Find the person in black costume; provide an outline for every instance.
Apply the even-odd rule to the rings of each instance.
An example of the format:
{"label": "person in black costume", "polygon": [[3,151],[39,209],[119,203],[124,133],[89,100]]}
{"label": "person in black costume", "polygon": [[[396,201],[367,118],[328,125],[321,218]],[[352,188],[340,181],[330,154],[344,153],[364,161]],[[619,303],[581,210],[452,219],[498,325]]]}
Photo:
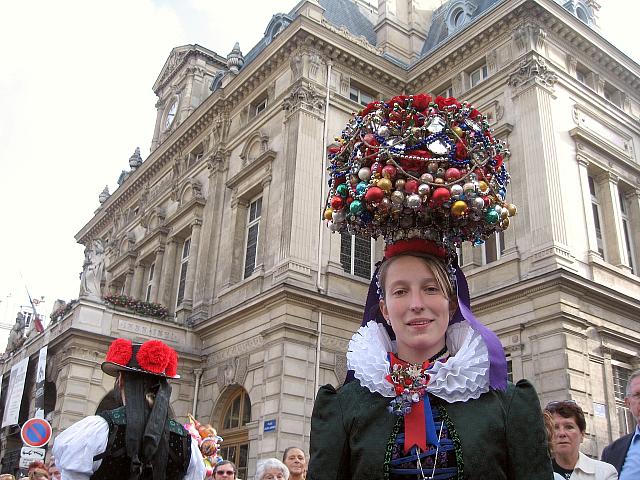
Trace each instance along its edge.
{"label": "person in black costume", "polygon": [[139,345],[125,339],[116,339],[109,348],[102,370],[109,375],[117,377],[115,386],[121,395],[123,406],[87,417],[73,425],[57,436],[53,449],[63,479],[109,479],[118,478],[133,480],[202,480],[205,475],[205,466],[199,449],[180,423],[169,416],[169,404],[171,389],[168,378],[177,379],[177,353],[161,341],[151,340]]}

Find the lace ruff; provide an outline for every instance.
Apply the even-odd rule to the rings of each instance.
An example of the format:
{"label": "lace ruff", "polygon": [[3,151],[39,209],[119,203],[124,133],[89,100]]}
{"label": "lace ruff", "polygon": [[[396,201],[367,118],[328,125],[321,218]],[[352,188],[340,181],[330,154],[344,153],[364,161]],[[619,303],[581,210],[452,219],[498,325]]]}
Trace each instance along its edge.
{"label": "lace ruff", "polygon": [[[445,362],[436,362],[430,371],[431,380],[427,387],[427,391],[449,403],[465,401],[478,398],[481,394],[489,391],[489,364],[488,349],[481,336],[471,328],[468,322],[464,321],[448,326],[446,337],[447,346],[452,356]],[[395,351],[395,342],[391,341],[383,325],[370,320],[353,335],[347,353],[347,366],[364,387],[383,396],[392,398],[396,396],[393,386],[385,377],[389,374],[390,365],[387,356],[388,351]]]}

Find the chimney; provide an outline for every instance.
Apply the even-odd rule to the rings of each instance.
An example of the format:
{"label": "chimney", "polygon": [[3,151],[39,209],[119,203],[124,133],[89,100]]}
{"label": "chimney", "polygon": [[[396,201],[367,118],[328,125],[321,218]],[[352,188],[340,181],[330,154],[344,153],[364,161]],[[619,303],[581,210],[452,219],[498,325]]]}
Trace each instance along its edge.
{"label": "chimney", "polygon": [[408,64],[417,60],[420,56],[430,25],[433,11],[442,5],[447,0],[378,0],[378,20],[375,27],[377,47],[382,49],[386,53]]}

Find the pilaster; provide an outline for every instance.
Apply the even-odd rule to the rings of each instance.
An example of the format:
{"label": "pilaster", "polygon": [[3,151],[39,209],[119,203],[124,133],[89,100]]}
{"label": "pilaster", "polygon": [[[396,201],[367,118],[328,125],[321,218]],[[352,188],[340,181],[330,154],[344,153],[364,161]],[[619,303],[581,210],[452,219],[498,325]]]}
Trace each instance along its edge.
{"label": "pilaster", "polygon": [[191,231],[191,241],[189,251],[189,262],[186,276],[184,298],[182,304],[186,307],[191,308],[193,303],[193,295],[197,268],[198,264],[199,256],[200,234],[202,225],[202,221],[198,219],[193,221]]}
{"label": "pilaster", "polygon": [[567,267],[572,268],[573,259],[569,252],[564,214],[564,202],[562,196],[560,171],[555,138],[556,130],[553,124],[552,102],[555,98],[554,86],[558,76],[547,66],[544,59],[534,54],[521,61],[516,70],[510,75],[508,83],[512,90],[519,120],[518,124],[521,140],[521,163],[527,187],[527,203],[536,207],[528,209],[530,228],[530,238],[536,238],[535,249],[529,249],[532,263],[531,270],[555,268],[556,263],[561,263]]}
{"label": "pilaster", "polygon": [[177,247],[177,240],[173,238],[167,242],[166,251],[166,258],[164,258],[162,272],[158,289],[159,293],[159,297],[158,299],[159,303],[165,306],[172,312],[174,306],[170,305],[171,299],[171,292],[173,284]]}
{"label": "pilaster", "polygon": [[134,270],[130,296],[137,299],[140,299],[142,285],[143,281],[144,271],[145,267],[142,263],[138,261],[135,265]]}
{"label": "pilaster", "polygon": [[604,177],[601,184],[603,196],[602,202],[603,206],[603,216],[606,215],[609,221],[604,220],[607,228],[602,229],[607,247],[607,261],[616,266],[629,269],[624,243],[620,201],[619,202],[618,177],[609,171]]}
{"label": "pilaster", "polygon": [[589,256],[594,255],[599,255],[597,243],[596,231],[592,208],[588,177],[589,176],[588,169],[589,161],[579,154],[578,153],[577,158],[580,181],[582,195],[583,209],[587,233],[588,249]]}

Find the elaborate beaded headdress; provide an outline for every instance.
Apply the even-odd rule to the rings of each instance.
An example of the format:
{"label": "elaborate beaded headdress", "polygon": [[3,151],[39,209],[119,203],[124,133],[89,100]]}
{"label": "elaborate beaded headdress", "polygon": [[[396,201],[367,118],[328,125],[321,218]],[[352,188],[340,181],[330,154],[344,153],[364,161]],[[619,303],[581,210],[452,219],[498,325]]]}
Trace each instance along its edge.
{"label": "elaborate beaded headdress", "polygon": [[446,98],[420,94],[413,96],[398,96],[389,100],[370,103],[349,122],[338,139],[340,144],[329,149],[330,168],[329,193],[324,216],[332,231],[377,237],[382,235],[388,245],[401,240],[420,238],[430,241],[452,253],[464,240],[482,244],[486,236],[509,227],[509,217],[516,213],[516,207],[505,202],[509,177],[503,161],[509,155],[505,144],[493,138],[487,119],[468,103]]}
{"label": "elaborate beaded headdress", "polygon": [[[426,252],[447,259],[455,285],[459,307],[450,323],[466,320],[482,337],[488,349],[490,364],[490,384],[492,388],[506,389],[506,361],[501,343],[495,334],[475,318],[470,308],[470,300],[466,279],[457,264],[455,250],[466,240],[480,245],[489,235],[507,228],[517,208],[505,201],[509,175],[503,162],[509,153],[504,143],[494,139],[487,118],[469,104],[455,99],[420,94],[413,96],[397,96],[389,100],[370,103],[349,122],[338,139],[339,145],[329,148],[330,167],[329,192],[324,213],[330,229],[337,232],[384,238],[387,246],[384,253],[387,258],[405,252]],[[363,325],[372,320],[381,322],[378,305],[377,273],[373,276],[366,304]]]}

